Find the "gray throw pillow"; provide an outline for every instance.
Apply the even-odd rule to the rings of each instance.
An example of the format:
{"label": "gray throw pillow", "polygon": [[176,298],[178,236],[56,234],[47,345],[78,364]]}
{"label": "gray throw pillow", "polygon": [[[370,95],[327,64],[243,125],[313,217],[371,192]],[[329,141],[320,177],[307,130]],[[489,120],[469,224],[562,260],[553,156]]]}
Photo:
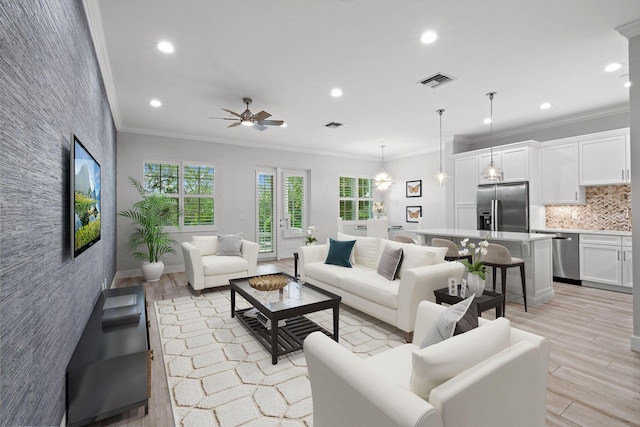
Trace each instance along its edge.
{"label": "gray throw pillow", "polygon": [[242,256],[241,250],[242,240],[242,232],[237,234],[225,235],[218,235],[218,249],[217,256]]}
{"label": "gray throw pillow", "polygon": [[377,273],[383,276],[388,280],[392,281],[395,279],[397,271],[400,265],[403,253],[402,248],[395,249],[387,244],[385,247],[377,266]]}
{"label": "gray throw pillow", "polygon": [[478,327],[477,307],[474,301],[473,293],[469,298],[449,307],[444,311],[440,315],[422,341],[420,348],[424,348],[438,343],[459,334]]}

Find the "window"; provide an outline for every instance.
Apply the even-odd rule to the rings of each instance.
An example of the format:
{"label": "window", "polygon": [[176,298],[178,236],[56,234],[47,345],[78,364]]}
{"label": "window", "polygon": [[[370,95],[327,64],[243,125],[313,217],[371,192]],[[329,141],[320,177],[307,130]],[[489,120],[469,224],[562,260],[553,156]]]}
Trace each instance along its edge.
{"label": "window", "polygon": [[305,177],[302,175],[291,174],[284,174],[285,182],[285,210],[289,220],[289,233],[303,233],[306,229],[305,182]]}
{"label": "window", "polygon": [[355,220],[365,220],[373,217],[372,213],[373,201],[373,180],[367,178],[339,177],[339,208],[340,216],[344,221]]}
{"label": "window", "polygon": [[178,207],[183,210],[183,215],[180,219],[180,225],[185,227],[198,226],[214,226],[214,169],[212,165],[177,162],[144,162],[144,187],[147,192],[161,193],[176,199],[176,216]]}

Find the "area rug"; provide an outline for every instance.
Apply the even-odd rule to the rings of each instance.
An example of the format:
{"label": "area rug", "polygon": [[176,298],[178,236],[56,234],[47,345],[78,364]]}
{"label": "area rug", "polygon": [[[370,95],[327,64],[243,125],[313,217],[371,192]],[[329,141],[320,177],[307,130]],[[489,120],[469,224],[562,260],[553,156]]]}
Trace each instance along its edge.
{"label": "area rug", "polygon": [[[302,350],[279,357],[277,365],[272,365],[270,355],[254,337],[237,319],[230,317],[230,291],[224,290],[205,293],[198,297],[194,296],[158,301],[155,305],[175,425],[180,427],[213,426],[227,427],[244,426],[262,427],[279,426],[288,427],[312,425],[312,398],[304,354]],[[396,328],[342,304],[340,310],[340,344],[363,358],[402,344],[404,334]],[[327,310],[307,316],[327,330],[332,331],[332,311]],[[250,307],[238,294],[235,302],[237,308]]]}

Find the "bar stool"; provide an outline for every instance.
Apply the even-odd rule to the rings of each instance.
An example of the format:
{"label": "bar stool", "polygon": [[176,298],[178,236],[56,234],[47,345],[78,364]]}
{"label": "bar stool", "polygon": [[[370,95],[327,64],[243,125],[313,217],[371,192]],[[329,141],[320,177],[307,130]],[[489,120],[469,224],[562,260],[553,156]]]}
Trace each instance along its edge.
{"label": "bar stool", "polygon": [[445,261],[455,261],[461,259],[466,259],[470,263],[472,263],[472,255],[459,255],[459,251],[458,248],[454,242],[450,240],[438,238],[433,238],[431,241],[431,246],[436,247],[443,247],[447,248],[447,252],[445,255]]}
{"label": "bar stool", "polygon": [[522,290],[524,301],[525,312],[527,312],[527,305],[525,279],[525,273],[524,260],[519,258],[512,257],[510,251],[505,247],[501,245],[491,243],[486,247],[487,251],[485,255],[482,256],[482,260],[486,266],[492,267],[493,285],[493,289],[495,292],[496,282],[496,269],[500,267],[502,284],[502,294],[505,295],[505,306],[503,309],[503,316],[504,314],[504,308],[506,308],[506,277],[507,269],[513,267],[519,267],[521,276]]}
{"label": "bar stool", "polygon": [[396,236],[392,239],[395,241],[403,243],[416,244],[416,241],[413,239],[407,236],[406,236],[398,235],[400,236]]}

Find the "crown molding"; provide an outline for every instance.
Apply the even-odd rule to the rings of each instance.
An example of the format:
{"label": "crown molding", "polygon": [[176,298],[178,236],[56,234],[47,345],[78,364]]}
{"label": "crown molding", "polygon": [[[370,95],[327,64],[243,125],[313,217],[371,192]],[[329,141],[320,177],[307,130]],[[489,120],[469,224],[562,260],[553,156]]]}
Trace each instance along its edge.
{"label": "crown molding", "polygon": [[203,142],[211,142],[211,143],[237,146],[260,149],[269,150],[325,156],[332,157],[346,158],[369,161],[379,161],[379,157],[364,156],[340,152],[332,152],[317,150],[292,148],[287,146],[272,145],[266,146],[264,144],[248,142],[240,140],[222,141],[214,138],[210,138],[197,135],[167,132],[160,132],[155,130],[136,128],[129,128],[125,127],[117,130],[122,132],[161,137]]}
{"label": "crown molding", "polygon": [[122,125],[121,116],[118,107],[118,103],[113,76],[111,69],[101,16],[100,7],[97,0],[82,0],[86,18],[93,43],[96,56],[101,73],[103,83],[116,129],[120,129]]}
{"label": "crown molding", "polygon": [[635,37],[640,36],[640,20],[636,20],[620,26],[615,28],[617,32],[628,39],[634,38]]}

